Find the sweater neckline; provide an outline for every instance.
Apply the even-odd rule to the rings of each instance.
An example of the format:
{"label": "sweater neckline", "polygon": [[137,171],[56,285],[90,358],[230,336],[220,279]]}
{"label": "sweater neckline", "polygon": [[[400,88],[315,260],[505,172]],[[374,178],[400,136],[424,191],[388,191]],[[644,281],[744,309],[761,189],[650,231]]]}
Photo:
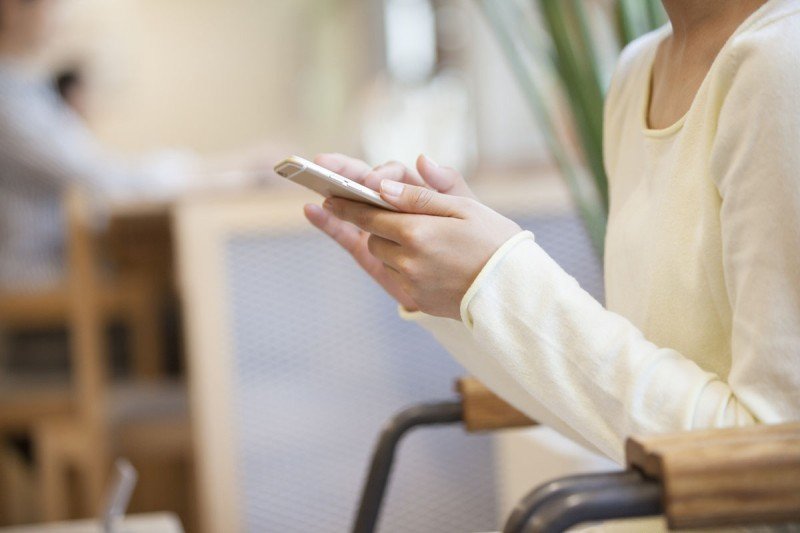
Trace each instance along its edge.
{"label": "sweater neckline", "polygon": [[650,128],[648,124],[648,116],[652,93],[652,81],[654,65],[657,52],[663,41],[671,35],[671,24],[667,24],[661,29],[647,59],[645,76],[643,76],[643,86],[640,91],[642,95],[639,112],[639,119],[642,132],[646,137],[657,138],[667,138],[681,130],[687,118],[698,104],[699,97],[705,90],[713,73],[722,59],[735,37],[746,30],[762,17],[764,11],[776,3],[772,0],[768,0],[745,19],[728,38],[712,62],[692,100],[688,109],[679,119],[672,124],[664,128]]}

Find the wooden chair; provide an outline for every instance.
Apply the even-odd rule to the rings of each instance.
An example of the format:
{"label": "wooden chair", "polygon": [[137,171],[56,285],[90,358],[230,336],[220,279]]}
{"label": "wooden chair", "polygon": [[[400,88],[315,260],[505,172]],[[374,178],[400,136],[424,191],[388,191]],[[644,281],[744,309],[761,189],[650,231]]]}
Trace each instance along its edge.
{"label": "wooden chair", "polygon": [[[800,423],[687,432],[629,439],[626,446],[627,471],[573,476],[554,480],[535,489],[519,502],[504,526],[503,533],[550,533],[564,531],[581,523],[603,520],[664,515],[670,529],[774,524],[800,521]],[[462,423],[468,432],[487,431],[534,425],[533,421],[506,403],[472,377],[458,381],[459,401],[419,405],[401,412],[385,426],[376,447],[353,529],[354,533],[373,533],[376,528],[397,445],[404,434],[417,426]]]}
{"label": "wooden chair", "polygon": [[123,307],[129,304],[145,306],[143,302],[149,295],[137,295],[127,290],[109,291],[98,268],[94,237],[83,197],[73,192],[67,199],[68,236],[68,282],[64,297],[68,318],[72,367],[70,394],[72,400],[69,412],[38,421],[33,431],[36,463],[38,467],[42,514],[45,520],[62,520],[70,517],[70,502],[69,473],[77,474],[80,515],[93,515],[102,503],[106,479],[113,458],[119,454],[135,458],[171,458],[184,461],[190,458],[190,442],[184,387],[176,383],[140,380],[124,385],[110,384],[104,346],[104,317],[112,301]]}
{"label": "wooden chair", "polygon": [[[163,375],[164,354],[159,332],[159,317],[160,313],[159,288],[143,275],[126,271],[114,276],[95,276],[92,282],[96,284],[97,302],[100,318],[105,325],[115,318],[125,324],[130,335],[132,368],[136,375],[143,378],[155,378]],[[41,328],[71,327],[72,315],[71,298],[75,291],[75,283],[84,283],[86,276],[78,276],[80,269],[75,268],[73,262],[80,259],[74,254],[70,254],[68,261],[68,276],[55,287],[33,291],[0,290],[0,325],[11,331]],[[79,228],[69,220],[72,215],[67,212],[67,243],[68,249],[82,239],[75,231]],[[95,245],[83,251],[93,254],[91,261],[97,260],[97,251]]]}

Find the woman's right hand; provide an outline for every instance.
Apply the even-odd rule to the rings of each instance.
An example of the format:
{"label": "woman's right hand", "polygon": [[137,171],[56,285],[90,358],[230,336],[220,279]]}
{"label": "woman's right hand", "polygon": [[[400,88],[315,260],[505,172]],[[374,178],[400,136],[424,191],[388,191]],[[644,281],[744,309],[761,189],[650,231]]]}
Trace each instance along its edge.
{"label": "woman's right hand", "polygon": [[[452,168],[441,167],[422,154],[418,158],[416,164],[419,175],[411,171],[399,162],[391,162],[372,168],[363,161],[340,154],[320,154],[313,160],[317,164],[379,192],[381,180],[391,180],[430,188],[446,194],[476,198],[460,174]],[[331,213],[315,204],[307,204],[304,209],[306,218],[315,226],[327,234],[346,250],[367,273],[389,294],[408,311],[417,311],[417,305],[388,273],[386,265],[370,253],[367,244],[370,235],[349,223],[338,219]]]}

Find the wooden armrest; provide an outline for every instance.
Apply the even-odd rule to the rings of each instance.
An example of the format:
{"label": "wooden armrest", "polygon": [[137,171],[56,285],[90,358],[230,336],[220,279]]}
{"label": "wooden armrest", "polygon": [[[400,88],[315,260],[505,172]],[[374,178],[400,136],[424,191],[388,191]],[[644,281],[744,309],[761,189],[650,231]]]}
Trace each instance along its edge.
{"label": "wooden armrest", "polygon": [[530,426],[535,425],[535,422],[500,398],[476,379],[469,377],[458,380],[456,384],[456,389],[461,396],[463,407],[463,420],[467,431],[473,432]]}
{"label": "wooden armrest", "polygon": [[629,439],[625,447],[628,465],[642,470],[646,475],[660,480],[663,486],[665,514],[670,528],[689,528],[800,521],[800,423],[779,425],[762,425]]}

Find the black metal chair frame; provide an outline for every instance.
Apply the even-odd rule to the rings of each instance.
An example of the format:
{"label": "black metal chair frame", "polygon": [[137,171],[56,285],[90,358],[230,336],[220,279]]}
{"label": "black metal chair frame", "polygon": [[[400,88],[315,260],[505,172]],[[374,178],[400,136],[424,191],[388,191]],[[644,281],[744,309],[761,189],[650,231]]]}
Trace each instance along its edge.
{"label": "black metal chair frame", "polygon": [[353,533],[373,533],[376,529],[380,512],[391,473],[396,450],[402,437],[411,430],[417,427],[460,423],[463,418],[463,408],[460,401],[421,404],[406,409],[397,414],[384,426],[374,450],[368,476],[362,492],[360,503],[353,528]]}
{"label": "black metal chair frame", "polygon": [[[503,533],[551,533],[560,532],[581,523],[601,520],[658,515],[662,513],[662,491],[658,482],[646,478],[636,470],[619,472],[573,476],[557,479],[535,489],[519,502],[511,514],[503,529]],[[463,407],[460,401],[421,404],[405,409],[393,417],[383,428],[374,451],[353,527],[353,533],[374,533],[377,527],[397,448],[403,436],[413,428],[460,423],[463,419]]]}
{"label": "black metal chair frame", "polygon": [[635,469],[621,472],[573,476],[553,480],[532,491],[517,504],[504,527],[503,533],[552,533],[561,532],[581,523],[622,518],[631,518],[658,515],[662,513],[662,491],[659,482],[646,478]]}

